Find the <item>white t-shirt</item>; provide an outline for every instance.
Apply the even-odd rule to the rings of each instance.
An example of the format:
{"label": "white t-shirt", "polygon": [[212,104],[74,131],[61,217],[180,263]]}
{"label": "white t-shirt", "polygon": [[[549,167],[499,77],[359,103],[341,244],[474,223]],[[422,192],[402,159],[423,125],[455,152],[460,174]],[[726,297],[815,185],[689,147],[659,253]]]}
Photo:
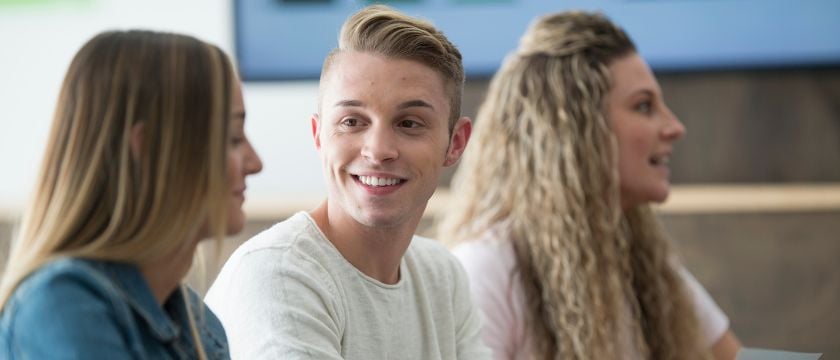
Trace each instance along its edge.
{"label": "white t-shirt", "polygon": [[[512,243],[505,239],[499,239],[493,231],[488,231],[483,238],[463,243],[452,251],[464,266],[469,277],[472,296],[483,312],[484,316],[482,335],[486,344],[493,350],[495,359],[527,359],[526,342],[527,330],[525,326],[526,316],[525,300],[519,277],[515,272],[516,258]],[[726,332],[730,321],[702,286],[686,269],[681,267],[679,273],[685,282],[693,300],[698,317],[704,342],[710,347]],[[619,346],[626,347],[631,346],[629,333],[621,339],[617,339]],[[624,352],[631,359],[639,356],[630,356],[631,348]]]}
{"label": "white t-shirt", "polygon": [[385,284],[365,275],[348,262],[318,228],[314,221],[306,212],[301,212],[256,236],[240,246],[226,263],[207,295],[206,302],[220,319],[226,329],[232,358],[246,359],[490,359],[490,351],[482,342],[479,310],[471,302],[467,277],[460,263],[443,246],[432,240],[415,236],[401,262],[399,283],[393,285]]}

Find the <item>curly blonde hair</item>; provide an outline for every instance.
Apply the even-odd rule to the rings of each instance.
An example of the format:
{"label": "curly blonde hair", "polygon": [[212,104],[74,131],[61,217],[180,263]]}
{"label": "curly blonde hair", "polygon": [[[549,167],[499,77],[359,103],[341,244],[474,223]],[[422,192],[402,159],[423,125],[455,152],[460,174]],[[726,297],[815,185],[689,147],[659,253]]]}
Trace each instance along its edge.
{"label": "curly blonde hair", "polygon": [[615,60],[634,53],[636,48],[625,32],[602,15],[580,12],[565,12],[545,16],[533,23],[521,40],[518,50],[507,59],[491,82],[489,92],[478,113],[473,138],[453,181],[452,202],[439,227],[439,236],[453,244],[481,237],[489,229],[499,229],[512,241],[526,301],[529,355],[533,358],[558,359],[621,359],[623,349],[616,345],[621,328],[626,326],[629,309],[631,341],[640,355],[654,359],[679,359],[706,358],[708,350],[701,344],[692,302],[674,266],[670,245],[649,205],[622,210],[620,198],[617,142],[605,113],[612,84],[608,67]]}

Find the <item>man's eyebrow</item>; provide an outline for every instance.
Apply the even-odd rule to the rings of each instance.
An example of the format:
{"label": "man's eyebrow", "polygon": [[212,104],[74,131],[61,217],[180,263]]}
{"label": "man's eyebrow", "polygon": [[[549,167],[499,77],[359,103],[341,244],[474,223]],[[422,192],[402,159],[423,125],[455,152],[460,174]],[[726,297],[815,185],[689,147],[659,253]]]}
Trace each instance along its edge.
{"label": "man's eyebrow", "polygon": [[412,100],[401,103],[398,107],[398,109],[404,109],[414,107],[426,107],[435,110],[433,106],[429,103],[423,100]]}
{"label": "man's eyebrow", "polygon": [[362,102],[358,100],[342,100],[337,102],[333,105],[336,107],[359,107],[364,106]]}
{"label": "man's eyebrow", "polygon": [[[401,110],[414,107],[422,107],[429,108],[434,110],[434,106],[427,102],[423,100],[418,99],[416,100],[411,100],[398,104],[397,108]],[[364,102],[357,100],[340,100],[333,105],[336,107],[364,107]]]}

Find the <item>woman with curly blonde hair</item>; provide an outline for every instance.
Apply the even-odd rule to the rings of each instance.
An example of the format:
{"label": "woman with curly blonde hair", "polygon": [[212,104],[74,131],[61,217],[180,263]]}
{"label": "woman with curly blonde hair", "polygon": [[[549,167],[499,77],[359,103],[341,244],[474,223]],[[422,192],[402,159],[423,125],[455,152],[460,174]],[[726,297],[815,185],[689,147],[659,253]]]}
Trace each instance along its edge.
{"label": "woman with curly blonde hair", "polygon": [[516,52],[509,57],[491,82],[488,95],[479,110],[470,147],[453,181],[453,202],[440,227],[440,237],[458,245],[455,251],[470,275],[472,295],[486,314],[483,337],[498,359],[733,359],[741,345],[728,328],[728,319],[694,278],[681,266],[649,204],[666,200],[669,191],[668,164],[673,144],[686,130],[666,105],[657,81],[625,32],[602,15],[580,12],[563,12],[539,18],[524,35]]}

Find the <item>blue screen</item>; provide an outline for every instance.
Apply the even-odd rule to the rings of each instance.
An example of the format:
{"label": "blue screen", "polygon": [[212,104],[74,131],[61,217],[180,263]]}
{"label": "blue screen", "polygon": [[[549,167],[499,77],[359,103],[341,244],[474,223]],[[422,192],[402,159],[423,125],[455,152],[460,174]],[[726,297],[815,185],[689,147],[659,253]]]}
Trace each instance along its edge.
{"label": "blue screen", "polygon": [[[840,0],[493,0],[396,0],[391,2],[381,1],[408,14],[431,20],[461,50],[467,75],[471,77],[488,77],[496,71],[507,54],[516,48],[519,38],[533,19],[542,14],[570,9],[601,11],[625,29],[633,39],[643,57],[658,71],[693,71],[719,69],[830,65],[840,65]],[[349,0],[235,0],[235,21],[236,55],[243,80],[268,80],[313,79],[318,77],[324,57],[336,44],[340,27],[345,18],[370,2]]]}

